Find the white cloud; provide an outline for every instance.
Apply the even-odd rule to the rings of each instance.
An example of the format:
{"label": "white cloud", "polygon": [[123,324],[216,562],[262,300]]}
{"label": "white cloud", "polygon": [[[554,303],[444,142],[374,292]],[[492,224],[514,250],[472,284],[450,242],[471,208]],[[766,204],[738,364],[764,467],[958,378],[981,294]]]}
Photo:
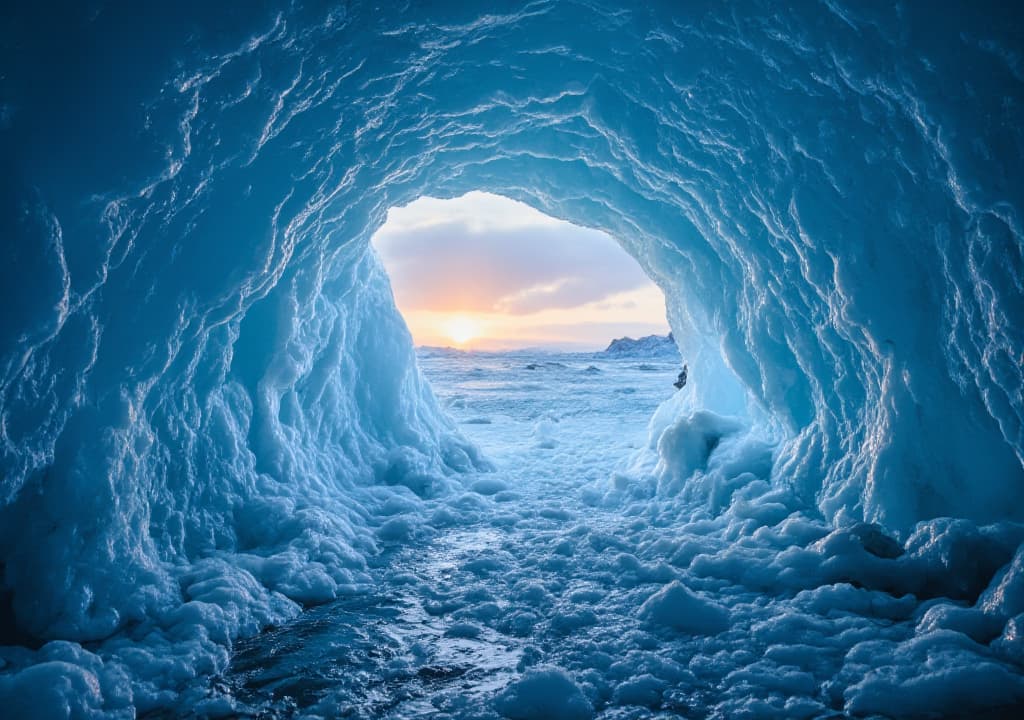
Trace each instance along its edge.
{"label": "white cloud", "polygon": [[552,307],[569,308],[599,300],[613,294],[650,285],[650,281],[633,259],[608,235],[551,218],[521,203],[482,193],[474,193],[449,201],[426,198],[390,212],[388,221],[373,241],[389,272],[400,307],[441,311],[472,310],[525,314]]}
{"label": "white cloud", "polygon": [[475,191],[453,199],[422,197],[407,205],[390,209],[386,223],[378,233],[378,239],[386,239],[388,235],[419,231],[436,226],[450,223],[461,224],[474,233],[491,231],[546,227],[556,227],[569,224],[544,214],[523,203],[501,196]]}

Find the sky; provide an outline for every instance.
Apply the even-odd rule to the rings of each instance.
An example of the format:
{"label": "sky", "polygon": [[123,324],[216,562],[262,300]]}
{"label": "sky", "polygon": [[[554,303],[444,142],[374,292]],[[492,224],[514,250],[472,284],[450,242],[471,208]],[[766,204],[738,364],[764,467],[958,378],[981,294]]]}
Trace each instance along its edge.
{"label": "sky", "polygon": [[406,206],[390,209],[387,220],[372,241],[388,272],[397,303],[417,345],[449,346],[467,349],[496,350],[530,347],[569,350],[601,350],[615,337],[668,333],[663,295],[632,258],[607,234],[554,219],[524,204],[496,195],[474,192],[455,199],[421,198]]}

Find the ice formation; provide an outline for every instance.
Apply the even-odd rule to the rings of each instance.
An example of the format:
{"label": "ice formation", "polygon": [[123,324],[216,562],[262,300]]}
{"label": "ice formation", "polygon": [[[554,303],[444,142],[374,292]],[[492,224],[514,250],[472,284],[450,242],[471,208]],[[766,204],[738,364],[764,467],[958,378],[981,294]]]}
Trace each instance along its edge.
{"label": "ice formation", "polygon": [[636,357],[650,357],[655,358],[659,357],[678,358],[679,354],[671,333],[667,336],[651,335],[635,339],[628,337],[613,339],[602,353],[609,356]]}
{"label": "ice formation", "polygon": [[[0,705],[16,717],[127,717],[146,712],[231,713],[230,702],[208,686],[228,665],[234,641],[295,618],[304,607],[373,591],[382,544],[408,541],[423,524],[441,526],[509,493],[484,473],[489,464],[440,407],[418,371],[410,340],[369,240],[391,206],[483,189],[616,237],[663,290],[690,380],[650,417],[650,441],[622,469],[585,490],[590,507],[619,508],[628,541],[587,528],[586,560],[631,583],[605,609],[652,624],[619,636],[616,653],[585,647],[558,666],[540,658],[480,706],[512,718],[546,713],[548,693],[561,693],[565,713],[583,717],[613,706],[663,706],[684,687],[688,714],[813,717],[830,711],[908,716],[1009,707],[1024,700],[1024,530],[1024,259],[1022,219],[1024,24],[1014,3],[868,5],[834,0],[782,8],[771,2],[617,5],[607,2],[445,3],[389,9],[355,0],[329,8],[316,3],[82,4],[6,7],[0,29],[0,229],[6,257],[0,269]],[[499,625],[511,599],[476,599],[474,620],[456,634],[534,627],[526,609],[515,627]],[[544,616],[552,633],[597,623],[596,598],[574,590],[579,609]],[[653,652],[662,633],[694,630],[685,659]],[[536,420],[536,450],[558,452],[557,417]],[[537,533],[545,563],[573,562]],[[552,589],[519,587],[527,606]]]}

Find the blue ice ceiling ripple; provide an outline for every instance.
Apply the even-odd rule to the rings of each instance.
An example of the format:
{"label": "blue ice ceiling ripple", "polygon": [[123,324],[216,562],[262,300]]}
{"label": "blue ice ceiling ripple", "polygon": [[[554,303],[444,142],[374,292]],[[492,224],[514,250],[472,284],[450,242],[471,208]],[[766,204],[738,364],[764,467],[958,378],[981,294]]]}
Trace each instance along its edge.
{"label": "blue ice ceiling ripple", "polygon": [[[294,616],[302,605],[365,589],[377,540],[368,520],[383,492],[435,496],[485,460],[453,427],[416,371],[410,341],[368,240],[388,209],[426,194],[449,197],[479,188],[616,236],[666,292],[673,329],[690,366],[690,386],[654,416],[662,454],[636,463],[659,476],[662,494],[707,500],[717,486],[692,444],[742,423],[749,447],[770,448],[771,480],[829,523],[878,522],[902,540],[949,534],[917,523],[947,516],[975,525],[1024,519],[1024,261],[1022,247],[1024,25],[1013,4],[977,2],[958,8],[826,2],[785,10],[768,1],[625,9],[600,2],[495,3],[488,8],[250,3],[186,4],[161,9],[120,3],[6,11],[0,34],[0,198],[5,261],[0,269],[0,529],[6,640],[31,646],[53,639],[72,642],[7,654],[0,692],[12,694],[40,662],[62,663],[69,698],[111,712],[172,705],[190,679],[223,669],[230,639]],[[1013,621],[999,637],[1020,650],[1020,558],[985,600]]]}

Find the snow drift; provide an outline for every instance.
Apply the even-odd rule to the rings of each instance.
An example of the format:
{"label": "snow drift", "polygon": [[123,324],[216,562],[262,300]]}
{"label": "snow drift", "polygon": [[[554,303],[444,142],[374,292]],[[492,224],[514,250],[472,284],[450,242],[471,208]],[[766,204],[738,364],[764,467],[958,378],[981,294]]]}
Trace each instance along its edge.
{"label": "snow drift", "polygon": [[[667,294],[671,325],[690,370],[689,384],[651,423],[671,432],[658,462],[662,491],[677,495],[704,486],[741,521],[765,524],[797,505],[841,528],[874,522],[898,539],[926,545],[917,523],[951,515],[969,526],[1024,519],[1024,260],[1022,256],[1022,23],[1011,5],[981,2],[961,11],[900,5],[885,9],[830,2],[787,10],[756,0],[727,11],[713,3],[628,10],[600,1],[381,11],[363,3],[147,7],[132,4],[7,10],[0,49],[0,199],[5,261],[0,271],[0,546],[4,655],[0,695],[16,698],[53,675],[52,697],[114,713],[165,706],[195,677],[222,669],[231,638],[289,618],[303,605],[360,590],[377,538],[368,528],[381,504],[435,495],[481,460],[438,409],[415,367],[410,341],[368,240],[389,209],[424,195],[451,197],[476,189],[501,194],[618,238]],[[991,587],[988,601],[1008,623],[998,642],[1020,654],[1020,609]],[[565,682],[555,671],[524,680],[520,693]],[[1019,585],[1019,561],[996,582]],[[894,675],[861,680],[898,688]]]}

